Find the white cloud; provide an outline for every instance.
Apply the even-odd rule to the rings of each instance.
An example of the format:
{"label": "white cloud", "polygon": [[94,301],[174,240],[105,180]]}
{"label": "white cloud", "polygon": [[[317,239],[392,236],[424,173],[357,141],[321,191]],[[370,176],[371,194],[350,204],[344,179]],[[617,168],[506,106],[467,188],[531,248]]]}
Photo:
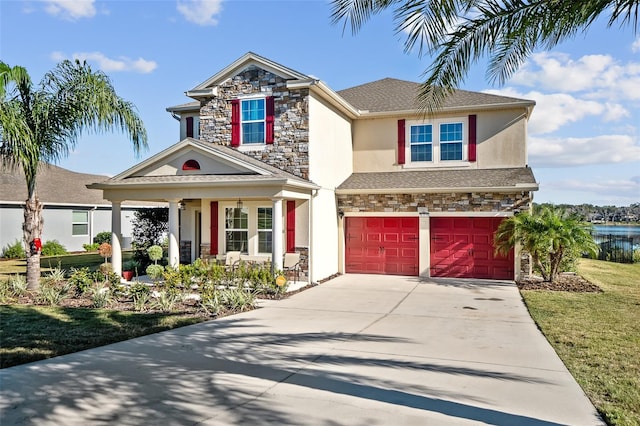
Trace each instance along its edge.
{"label": "white cloud", "polygon": [[218,22],[216,17],[221,11],[222,0],[177,0],[177,10],[184,16],[187,21],[203,26],[213,25],[217,25]]}
{"label": "white cloud", "polygon": [[589,138],[544,138],[530,137],[528,151],[530,163],[533,167],[559,167],[619,163],[640,161],[640,145],[633,137],[626,135],[602,135]]}
{"label": "white cloud", "polygon": [[65,19],[76,20],[82,18],[89,18],[96,15],[95,0],[44,0],[45,4],[45,11],[50,14]]}
{"label": "white cloud", "polygon": [[520,70],[510,79],[510,84],[532,87],[547,91],[576,92],[584,92],[586,97],[593,98],[616,99],[640,99],[640,63],[634,62],[622,64],[610,55],[586,55],[576,60],[572,59],[568,54],[550,52],[534,53]]}
{"label": "white cloud", "polygon": [[640,52],[640,37],[639,37],[632,43],[631,48],[632,52],[637,53],[635,52]]}
{"label": "white cloud", "polygon": [[500,95],[535,100],[536,106],[529,121],[529,134],[543,134],[553,132],[568,124],[577,122],[591,116],[602,116],[604,121],[617,121],[629,116],[628,110],[622,105],[615,103],[603,103],[592,100],[580,99],[570,94],[560,93],[545,94],[537,91],[521,93],[512,87],[499,90],[489,90],[485,92]]}
{"label": "white cloud", "polygon": [[640,192],[640,181],[637,176],[629,179],[609,179],[597,176],[594,176],[588,180],[569,179],[557,181],[553,181],[541,183],[541,188],[566,192],[575,196],[575,192],[582,192],[591,194],[589,198],[597,201],[592,201],[592,203],[603,205],[613,204],[620,205],[628,205],[632,203],[638,202],[638,195]]}
{"label": "white cloud", "polygon": [[146,60],[142,58],[134,59],[122,56],[115,59],[109,58],[101,52],[82,52],[74,53],[69,57],[61,52],[57,51],[50,54],[51,59],[57,62],[66,59],[77,59],[81,61],[85,61],[97,64],[98,67],[105,72],[110,72],[131,71],[144,74],[152,72],[157,66],[157,62]]}

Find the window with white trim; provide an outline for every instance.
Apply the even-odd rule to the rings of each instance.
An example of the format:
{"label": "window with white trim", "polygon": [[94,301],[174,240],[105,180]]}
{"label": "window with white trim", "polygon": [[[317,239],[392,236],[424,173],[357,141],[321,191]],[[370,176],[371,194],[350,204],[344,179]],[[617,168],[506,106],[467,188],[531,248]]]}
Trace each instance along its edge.
{"label": "window with white trim", "polygon": [[468,161],[467,154],[468,137],[467,133],[468,117],[457,118],[439,119],[426,122],[420,121],[407,122],[406,129],[406,138],[408,142],[405,147],[409,166],[449,165]]}
{"label": "window with white trim", "polygon": [[248,208],[225,208],[225,251],[239,251],[243,253],[248,253]]}
{"label": "window with white trim", "polygon": [[244,144],[265,144],[265,124],[266,120],[265,107],[265,98],[258,98],[256,99],[249,99],[241,100],[241,120],[242,142]]}
{"label": "window with white trim", "polygon": [[89,235],[89,211],[72,211],[72,236],[85,236]]}
{"label": "window with white trim", "polygon": [[262,207],[257,208],[257,218],[258,222],[257,226],[258,240],[258,253],[272,253],[272,227],[273,221],[272,212],[272,208]]}

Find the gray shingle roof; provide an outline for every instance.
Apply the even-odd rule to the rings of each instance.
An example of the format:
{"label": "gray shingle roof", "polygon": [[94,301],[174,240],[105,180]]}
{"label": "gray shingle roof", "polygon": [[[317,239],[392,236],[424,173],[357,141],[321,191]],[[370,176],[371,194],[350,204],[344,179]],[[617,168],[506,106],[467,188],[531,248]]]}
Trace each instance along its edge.
{"label": "gray shingle roof", "polygon": [[369,191],[397,193],[405,190],[430,192],[451,191],[472,188],[484,189],[491,188],[511,188],[518,190],[528,188],[538,188],[532,170],[528,167],[520,168],[482,169],[412,171],[354,173],[337,188],[338,192],[351,192],[360,191],[364,193]]}
{"label": "gray shingle roof", "polygon": [[[86,185],[107,180],[109,176],[78,173],[53,165],[41,164],[37,177],[37,193],[40,200],[45,203],[53,203],[73,205],[110,205],[111,203],[103,198],[103,194],[101,190],[86,189]],[[0,169],[0,202],[24,202],[27,197],[26,183],[22,169],[14,170]],[[159,203],[135,202],[124,202],[123,205],[142,205],[157,206]]]}
{"label": "gray shingle roof", "polygon": [[199,110],[200,106],[200,102],[198,101],[191,101],[193,102],[189,102],[169,107],[166,108],[166,111],[171,112],[189,111],[194,110]]}
{"label": "gray shingle roof", "polygon": [[[339,91],[337,93],[357,109],[372,112],[381,112],[404,111],[419,109],[415,101],[420,87],[419,83],[389,78],[386,78]],[[454,108],[498,105],[518,103],[529,103],[533,105],[533,101],[478,92],[474,92],[463,90],[457,90],[445,100],[444,108]]]}

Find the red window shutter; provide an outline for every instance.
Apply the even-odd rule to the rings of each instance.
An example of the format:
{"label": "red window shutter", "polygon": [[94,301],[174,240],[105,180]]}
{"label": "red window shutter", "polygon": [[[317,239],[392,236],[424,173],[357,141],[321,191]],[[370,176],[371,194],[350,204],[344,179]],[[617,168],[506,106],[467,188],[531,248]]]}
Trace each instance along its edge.
{"label": "red window shutter", "polygon": [[476,127],[477,115],[469,115],[468,118],[468,162],[476,162],[476,146],[477,140],[476,131]]}
{"label": "red window shutter", "polygon": [[232,106],[231,127],[231,146],[236,147],[240,145],[240,100],[236,99],[231,101]]}
{"label": "red window shutter", "polygon": [[210,217],[211,221],[210,228],[210,255],[218,255],[218,202],[213,200],[210,204]]}
{"label": "red window shutter", "polygon": [[266,138],[265,142],[268,144],[273,144],[274,140],[274,112],[275,108],[274,101],[274,96],[268,96],[265,101],[266,103]]}
{"label": "red window shutter", "polygon": [[397,159],[398,164],[405,164],[405,119],[400,119],[397,123],[398,130],[397,141],[398,148]]}
{"label": "red window shutter", "polygon": [[295,252],[295,210],[296,204],[295,200],[287,200],[286,225],[286,252]]}
{"label": "red window shutter", "polygon": [[191,139],[194,135],[194,118],[192,117],[187,117],[186,120],[186,137],[191,137]]}

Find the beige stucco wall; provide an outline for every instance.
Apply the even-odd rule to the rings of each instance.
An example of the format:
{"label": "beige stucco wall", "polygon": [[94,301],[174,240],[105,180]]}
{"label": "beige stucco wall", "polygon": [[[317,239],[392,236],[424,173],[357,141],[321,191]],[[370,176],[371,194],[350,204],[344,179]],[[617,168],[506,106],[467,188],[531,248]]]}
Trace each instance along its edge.
{"label": "beige stucco wall", "polygon": [[[482,111],[477,113],[477,163],[467,163],[465,167],[489,168],[510,167],[521,167],[526,165],[526,126],[525,109],[518,109],[491,111]],[[407,120],[422,120],[420,116],[395,117],[363,119],[356,120],[353,125],[354,143],[353,161],[354,165],[354,172],[401,171],[403,166],[397,164],[397,120],[403,118]],[[438,118],[445,118],[466,117],[468,113],[439,114]]]}
{"label": "beige stucco wall", "polygon": [[336,199],[334,189],[344,181],[352,173],[353,163],[351,140],[351,121],[337,112],[323,101],[311,93],[309,101],[309,114],[310,118],[309,137],[310,180],[321,187],[311,201],[312,208],[310,230],[311,246],[311,280],[316,281],[323,279],[338,272],[339,257],[337,250],[339,240]]}

